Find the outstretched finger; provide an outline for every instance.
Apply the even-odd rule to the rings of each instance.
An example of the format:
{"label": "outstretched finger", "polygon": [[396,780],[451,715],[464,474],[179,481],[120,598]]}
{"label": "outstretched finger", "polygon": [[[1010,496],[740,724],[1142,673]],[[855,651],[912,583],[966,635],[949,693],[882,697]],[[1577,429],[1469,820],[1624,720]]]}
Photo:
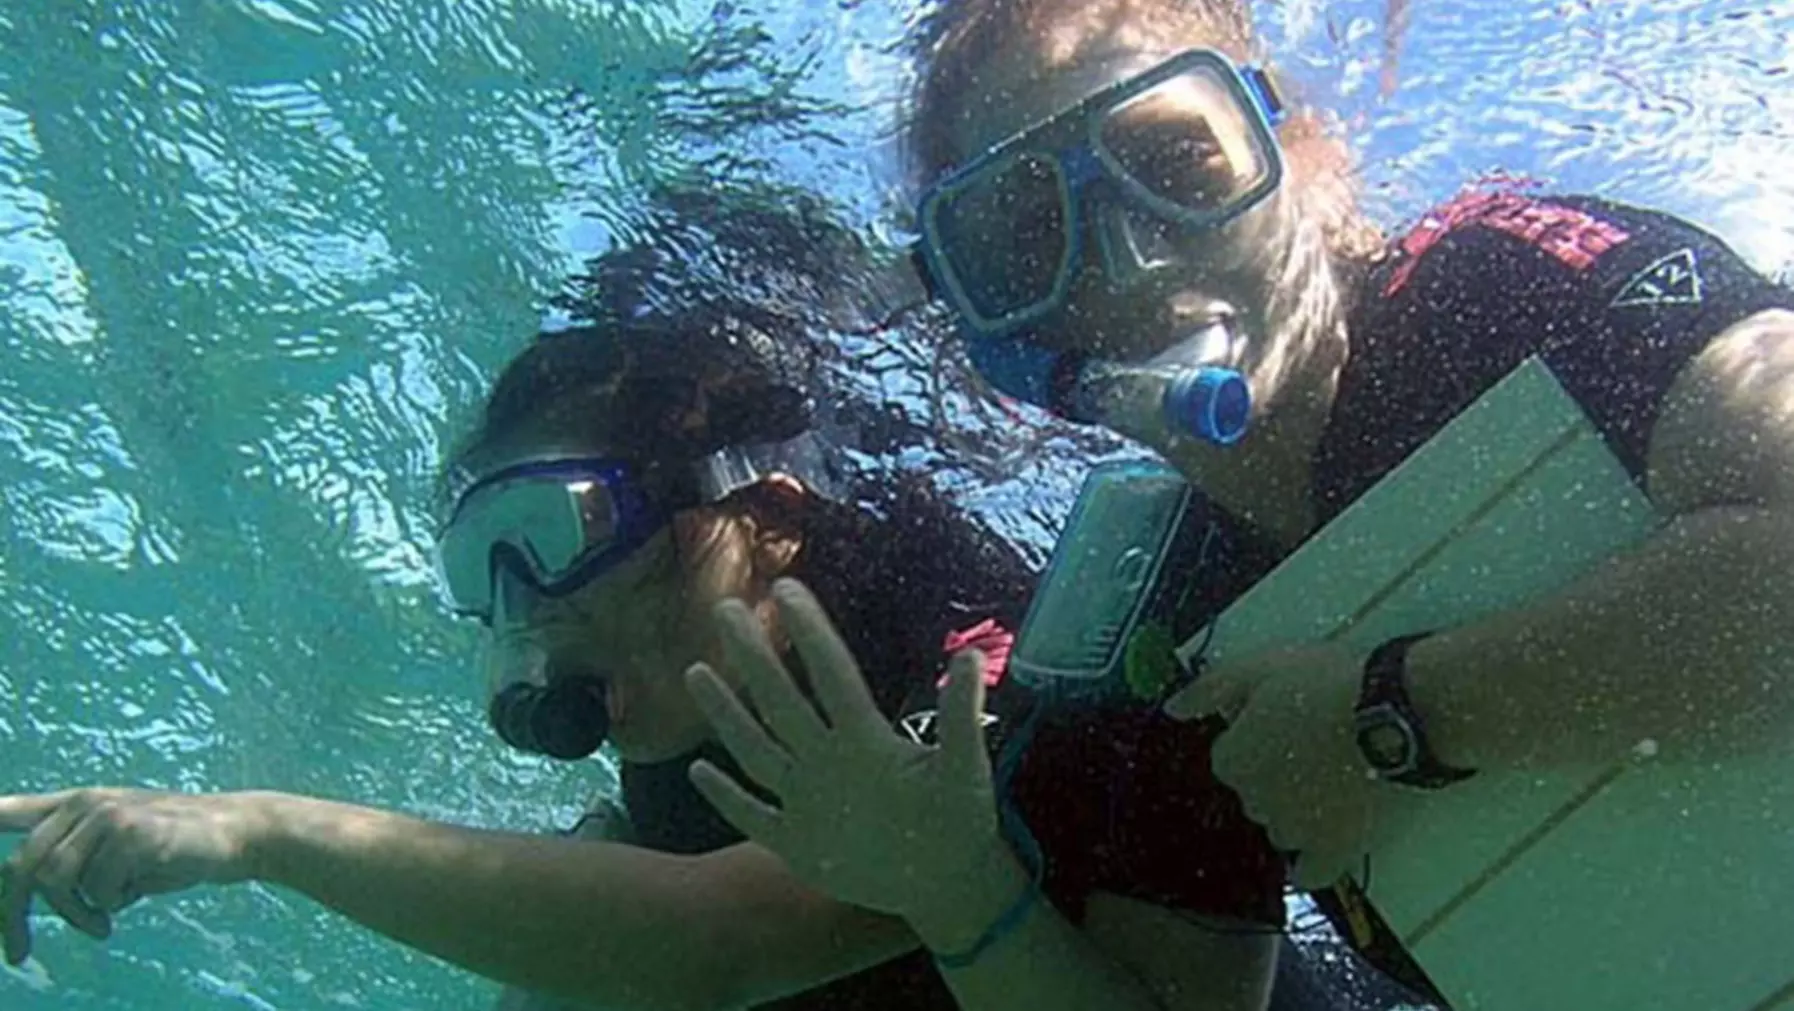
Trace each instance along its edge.
{"label": "outstretched finger", "polygon": [[29,916],[33,895],[36,889],[35,873],[41,862],[79,822],[79,813],[70,806],[62,806],[42,819],[26,840],[0,869],[0,939],[8,964],[19,965],[29,955],[31,946]]}
{"label": "outstretched finger", "polygon": [[761,720],[791,754],[799,754],[826,735],[826,727],[815,709],[799,690],[769,641],[760,619],[738,600],[728,600],[718,605],[715,612],[727,665],[741,678]]}
{"label": "outstretched finger", "polygon": [[686,686],[702,714],[713,728],[724,747],[750,777],[775,793],[782,790],[793,760],[789,753],[771,737],[734,692],[723,683],[714,670],[700,662],[686,671]]}
{"label": "outstretched finger", "polygon": [[986,659],[980,650],[972,649],[956,653],[949,663],[945,687],[940,698],[938,736],[944,759],[958,772],[968,777],[990,775],[989,759],[983,733]]}
{"label": "outstretched finger", "polygon": [[794,579],[781,579],[775,584],[774,593],[794,648],[803,661],[803,668],[829,723],[835,727],[876,728],[881,732],[888,730],[888,723],[879,710],[851,651],[834,627],[821,604],[807,588]]}
{"label": "outstretched finger", "polygon": [[0,942],[7,965],[18,966],[29,956],[31,948],[29,917],[31,894],[29,883],[21,882],[15,865],[10,861],[0,866],[0,916],[5,917],[0,923]]}
{"label": "outstretched finger", "polygon": [[780,812],[752,795],[738,782],[706,760],[698,760],[690,767],[688,775],[693,785],[719,813],[728,822],[750,840],[764,846],[775,853],[779,853],[778,838],[781,821]]}
{"label": "outstretched finger", "polygon": [[21,794],[0,797],[0,832],[30,832],[71,799],[77,791],[70,790],[44,794]]}

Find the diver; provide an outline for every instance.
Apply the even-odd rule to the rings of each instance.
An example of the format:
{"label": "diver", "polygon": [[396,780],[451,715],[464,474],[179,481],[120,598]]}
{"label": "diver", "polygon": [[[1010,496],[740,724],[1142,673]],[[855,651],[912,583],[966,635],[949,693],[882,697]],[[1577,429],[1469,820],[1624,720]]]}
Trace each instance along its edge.
{"label": "diver", "polygon": [[[976,717],[978,743],[992,756],[1010,755],[1037,710],[1028,695],[1001,686],[1004,661],[1035,576],[1012,545],[952,507],[923,475],[849,472],[810,384],[808,325],[749,297],[683,283],[676,298],[645,285],[573,329],[541,335],[499,375],[478,426],[447,462],[438,557],[444,591],[455,611],[484,627],[485,713],[495,734],[524,751],[575,761],[606,745],[622,760],[622,788],[565,837],[475,830],[334,801],[265,791],[195,794],[99,788],[0,798],[0,830],[26,834],[2,869],[5,954],[16,964],[30,952],[30,906],[37,899],[86,935],[106,938],[117,915],[150,895],[254,880],[293,890],[390,938],[510,986],[504,1007],[595,1006],[623,1009],[1036,1007],[1025,990],[956,997],[942,980],[977,953],[947,916],[981,881],[984,836],[945,807],[898,807],[869,779],[851,806],[882,811],[905,840],[906,908],[874,908],[830,897],[719,817],[696,785],[739,770],[712,728],[717,683],[688,666],[724,672],[723,699],[742,687],[740,643],[759,634],[774,657],[814,643],[814,600],[835,617],[844,647],[864,663],[865,703],[895,753],[926,757],[945,751],[942,673],[978,668],[996,687]],[[1131,732],[1089,721],[1035,734],[1017,778],[1019,805],[1038,841],[1047,899],[1079,911],[1079,929],[1112,954],[1107,979],[1153,978],[1163,967],[1134,961],[1142,914],[1179,929],[1176,888],[1228,886],[1178,881],[1158,904],[1117,898],[1134,872],[1165,863],[1156,837],[1107,839],[1104,819],[1135,804],[1177,804],[1151,780],[1053,779],[1086,761],[1087,741]],[[1234,963],[1257,939],[1224,937],[1178,957]],[[1256,977],[1238,994],[1205,990],[1204,1007],[1258,1007],[1264,982]],[[656,259],[621,252],[597,273],[614,279]],[[927,949],[910,915],[946,931]],[[862,852],[843,848],[833,865],[863,867]],[[820,676],[804,689],[837,698]],[[792,607],[792,578],[809,588]]]}
{"label": "diver", "polygon": [[[1106,425],[1155,449],[1202,493],[1208,522],[1201,558],[1165,579],[1188,591],[1166,645],[1197,630],[1518,364],[1535,355],[1550,368],[1669,523],[1647,543],[1556,592],[1483,620],[1391,641],[1365,654],[1330,646],[1233,659],[1207,669],[1164,708],[1188,733],[1092,744],[1085,768],[1101,770],[1121,756],[1141,767],[1189,770],[1231,800],[1163,810],[1130,831],[1164,837],[1166,848],[1194,854],[1216,885],[1188,911],[1277,927],[1284,865],[1343,923],[1375,813],[1400,791],[1447,791],[1480,771],[1609,763],[1649,738],[1665,760],[1699,761],[1769,747],[1794,714],[1786,631],[1794,609],[1794,355],[1794,294],[1751,268],[1716,236],[1671,215],[1606,200],[1499,185],[1470,187],[1395,238],[1385,235],[1358,211],[1350,153],[1322,116],[1280,89],[1241,0],[966,0],[941,7],[924,28],[907,142],[916,189],[917,263],[935,295],[953,309],[971,361],[996,390],[1078,421]],[[1439,995],[1373,915],[1349,932],[1374,961],[1424,995]],[[1206,373],[1240,387],[1225,400],[1169,396]],[[1179,979],[1189,992],[1216,985],[1211,967],[1192,961]],[[1240,831],[1231,819],[1251,819],[1266,835]],[[1164,683],[1141,677],[1143,699]],[[1179,674],[1162,649],[1157,669]]]}

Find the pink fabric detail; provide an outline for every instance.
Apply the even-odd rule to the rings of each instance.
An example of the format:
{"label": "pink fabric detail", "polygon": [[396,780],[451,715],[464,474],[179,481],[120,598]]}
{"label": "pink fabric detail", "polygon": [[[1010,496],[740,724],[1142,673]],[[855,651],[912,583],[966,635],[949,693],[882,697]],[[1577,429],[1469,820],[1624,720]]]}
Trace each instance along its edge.
{"label": "pink fabric detail", "polygon": [[1479,224],[1522,239],[1578,272],[1589,270],[1599,257],[1631,237],[1624,229],[1586,213],[1506,191],[1469,191],[1427,214],[1398,244],[1404,259],[1385,286],[1383,295],[1390,298],[1406,286],[1423,255],[1453,230],[1471,224]]}
{"label": "pink fabric detail", "polygon": [[[987,689],[997,687],[1005,677],[1015,638],[1015,634],[993,619],[988,619],[973,627],[948,633],[943,643],[943,651],[949,658],[963,650],[975,648],[981,651],[986,659],[984,682]],[[944,674],[937,683],[937,687],[945,687],[946,679]]]}

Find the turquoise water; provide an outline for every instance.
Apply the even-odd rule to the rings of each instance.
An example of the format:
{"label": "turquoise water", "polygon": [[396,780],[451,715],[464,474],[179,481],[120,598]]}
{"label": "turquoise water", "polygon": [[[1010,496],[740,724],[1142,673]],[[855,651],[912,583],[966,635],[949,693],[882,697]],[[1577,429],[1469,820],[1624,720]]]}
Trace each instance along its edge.
{"label": "turquoise water", "polygon": [[[617,3],[598,0],[162,0],[0,0],[0,766],[7,791],[105,782],[196,790],[278,788],[391,806],[430,817],[533,831],[563,824],[611,778],[601,762],[570,770],[515,757],[494,743],[478,715],[468,633],[437,612],[427,562],[432,467],[496,368],[537,326],[563,277],[588,255],[641,227],[646,195],[658,182],[694,178],[746,194],[792,184],[820,189],[870,235],[901,232],[889,134],[906,69],[893,45],[916,11],[900,3]],[[1366,162],[1370,206],[1392,223],[1489,170],[1520,173],[1682,212],[1721,232],[1766,270],[1794,262],[1794,95],[1785,85],[1794,3],[1412,0],[1398,39],[1382,2],[1291,3],[1261,5],[1266,36],[1310,94],[1339,108]],[[494,988],[346,925],[287,894],[251,886],[150,902],[130,913],[104,947],[40,917],[35,961],[0,977],[0,1009],[453,1009],[489,1007]],[[1007,477],[929,452],[913,454],[1016,536],[1040,543],[1066,502],[1067,477],[1040,486],[1038,467]],[[854,391],[904,398],[924,417],[923,379],[883,356],[852,377]]]}

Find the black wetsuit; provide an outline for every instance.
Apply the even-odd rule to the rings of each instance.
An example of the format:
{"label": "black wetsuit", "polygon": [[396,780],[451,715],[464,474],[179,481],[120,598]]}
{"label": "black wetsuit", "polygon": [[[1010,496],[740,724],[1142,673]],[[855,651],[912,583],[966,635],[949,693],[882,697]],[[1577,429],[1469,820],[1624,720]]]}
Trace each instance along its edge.
{"label": "black wetsuit", "polygon": [[[1526,357],[1538,354],[1579,401],[1641,483],[1651,425],[1671,380],[1715,334],[1761,308],[1794,305],[1794,296],[1751,270],[1717,239],[1675,218],[1589,199],[1491,194],[1461,198],[1427,218],[1364,283],[1351,320],[1353,347],[1332,418],[1315,460],[1315,501],[1323,520],[1330,519]],[[1058,710],[1040,724],[1012,782],[1011,799],[1044,852],[1046,895],[1074,923],[1092,892],[1102,891],[1273,932],[1283,926],[1286,862],[1208,769],[1215,724],[1173,721],[1149,704]],[[999,651],[1024,610],[1031,577],[1012,551],[931,507],[912,504],[885,510],[888,520],[875,531],[817,540],[835,546],[808,558],[806,573],[861,661],[882,708],[909,730],[926,736],[936,680],[951,646],[968,641]],[[740,839],[686,783],[687,758],[661,766],[624,768],[624,799],[638,844],[669,851],[702,853]],[[1288,554],[1220,510],[1198,509],[1193,521],[1207,527],[1202,567],[1174,574],[1191,588],[1172,631],[1186,635],[1203,626]],[[953,1008],[954,1003],[925,955],[916,954],[773,1005],[779,1008],[844,1010]],[[1276,1006],[1386,1006],[1395,996],[1372,981],[1334,978],[1321,987],[1297,977],[1286,959]],[[1007,678],[989,692],[998,744],[1033,701]],[[1425,994],[1432,988],[1395,945],[1380,935],[1365,942],[1375,961]]]}
{"label": "black wetsuit", "polygon": [[[1352,347],[1333,412],[1314,461],[1314,502],[1323,526],[1526,358],[1537,355],[1574,396],[1642,487],[1652,426],[1672,381],[1712,338],[1731,325],[1768,307],[1794,308],[1794,293],[1761,276],[1709,233],[1667,215],[1588,198],[1472,192],[1428,215],[1363,282],[1350,321]],[[1209,777],[1208,750],[1219,727],[1206,723],[1180,724],[1144,707],[1063,720],[1042,731],[1015,791],[1047,851],[1058,895],[1076,897],[1098,888],[1178,908],[1274,924],[1282,923],[1283,859],[1241,814],[1234,795]],[[1198,509],[1190,521],[1207,529],[1202,563],[1169,576],[1189,593],[1173,621],[1173,639],[1183,642],[1289,554],[1221,510]],[[1438,994],[1372,916],[1371,935],[1357,938],[1377,963],[1426,996]],[[1343,1001],[1347,985],[1373,1005],[1395,997],[1374,983],[1335,977],[1328,988]],[[1318,896],[1337,924],[1350,925],[1335,895]]]}
{"label": "black wetsuit", "polygon": [[[1034,584],[1034,573],[1004,540],[972,526],[924,494],[910,488],[881,510],[883,520],[811,538],[798,573],[817,592],[861,664],[876,701],[904,733],[932,741],[937,681],[953,651],[975,645],[988,657],[987,676],[999,680],[987,697],[986,737],[995,758],[1037,701],[1006,677],[1007,654]],[[1062,910],[1077,916],[1092,887],[1148,896],[1174,908],[1231,915],[1237,911],[1210,899],[1211,879],[1199,869],[1186,882],[1129,882],[1129,873],[1166,867],[1154,855],[1188,829],[1183,801],[1192,796],[1219,812],[1210,840],[1260,854],[1258,870],[1270,883],[1268,900],[1251,906],[1272,931],[1281,926],[1281,864],[1227,794],[1217,799],[1205,770],[1131,769],[1122,764],[1090,769],[1059,789],[1039,778],[1066,763],[1077,765],[1092,756],[1080,737],[1126,736],[1135,716],[1083,709],[1058,716],[1037,734],[1027,754],[1074,748],[1017,776],[1029,786],[1018,806],[1045,848],[1047,897]],[[735,844],[742,839],[689,784],[687,769],[697,754],[654,765],[624,764],[622,782],[628,842],[664,852],[701,853]],[[952,1011],[956,1003],[926,953],[919,952],[766,1006],[787,1011]],[[1327,1000],[1298,957],[1288,948],[1279,970],[1273,1008],[1277,1011],[1341,1011]],[[1113,843],[1088,830],[1089,812],[1115,804],[1145,804],[1137,815],[1118,810],[1117,828],[1151,830]],[[727,754],[712,746],[700,754],[725,768],[734,768]],[[1102,874],[1064,872],[1112,863]],[[1067,846],[1092,846],[1092,853],[1068,852]]]}

